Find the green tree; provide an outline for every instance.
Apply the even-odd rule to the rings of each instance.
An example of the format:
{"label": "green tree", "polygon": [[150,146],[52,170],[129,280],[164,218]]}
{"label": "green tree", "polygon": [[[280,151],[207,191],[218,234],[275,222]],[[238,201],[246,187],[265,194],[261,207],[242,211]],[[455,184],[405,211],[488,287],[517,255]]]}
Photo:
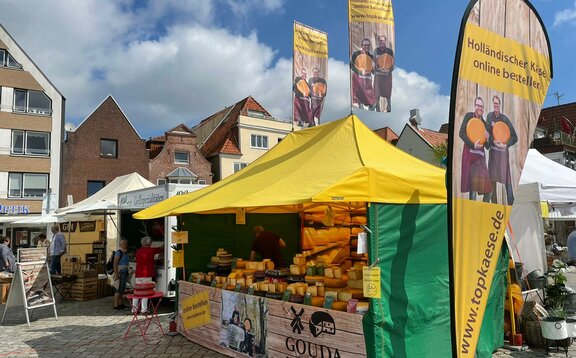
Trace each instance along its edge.
{"label": "green tree", "polygon": [[441,166],[441,162],[443,158],[447,156],[447,142],[443,142],[435,146],[433,146],[431,150],[432,150],[434,158],[435,165],[440,166]]}

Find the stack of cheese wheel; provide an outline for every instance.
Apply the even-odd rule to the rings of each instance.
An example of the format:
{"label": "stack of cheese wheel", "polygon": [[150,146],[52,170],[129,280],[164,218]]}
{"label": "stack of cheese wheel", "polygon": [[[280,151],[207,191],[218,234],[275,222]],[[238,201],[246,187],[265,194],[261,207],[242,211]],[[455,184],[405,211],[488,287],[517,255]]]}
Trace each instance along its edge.
{"label": "stack of cheese wheel", "polygon": [[155,292],[155,283],[153,282],[146,282],[142,283],[136,283],[134,287],[134,295],[137,296],[143,297],[152,296]]}
{"label": "stack of cheese wheel", "polygon": [[228,275],[231,271],[232,258],[232,254],[230,254],[224,251],[218,254],[218,258],[219,260],[218,264],[218,268],[217,270],[219,275]]}

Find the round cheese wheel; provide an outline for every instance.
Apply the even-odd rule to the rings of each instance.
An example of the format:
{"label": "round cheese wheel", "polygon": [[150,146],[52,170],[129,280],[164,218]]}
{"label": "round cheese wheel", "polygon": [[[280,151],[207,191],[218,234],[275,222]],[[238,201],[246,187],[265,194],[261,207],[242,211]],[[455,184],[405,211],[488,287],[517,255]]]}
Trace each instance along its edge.
{"label": "round cheese wheel", "polygon": [[466,128],[466,134],[469,139],[472,143],[476,143],[478,141],[483,146],[486,141],[484,134],[484,132],[486,129],[483,121],[477,118],[473,118],[468,121]]}
{"label": "round cheese wheel", "polygon": [[379,68],[386,70],[390,70],[392,67],[394,63],[394,58],[390,55],[386,53],[378,57],[378,64]]}
{"label": "round cheese wheel", "polygon": [[492,133],[495,141],[499,141],[503,144],[507,144],[510,138],[511,133],[509,128],[507,124],[503,122],[496,122],[493,126]]}
{"label": "round cheese wheel", "polygon": [[304,278],[306,283],[314,285],[317,282],[324,282],[325,278],[324,276],[305,276],[305,278]]}
{"label": "round cheese wheel", "polygon": [[324,279],[324,283],[326,287],[333,288],[343,288],[347,286],[346,281],[345,281],[341,279],[331,278],[325,277]]}
{"label": "round cheese wheel", "polygon": [[321,97],[325,96],[326,92],[326,84],[325,84],[321,82],[317,82],[313,84],[313,94],[316,96]]}
{"label": "round cheese wheel", "polygon": [[359,70],[364,71],[371,72],[373,68],[373,61],[371,57],[366,54],[361,54],[356,57],[356,58],[354,62],[355,65]]}
{"label": "round cheese wheel", "polygon": [[339,301],[335,301],[334,303],[333,301],[332,309],[334,310],[343,311],[347,311],[347,302]]}
{"label": "round cheese wheel", "polygon": [[309,86],[308,86],[307,82],[303,79],[302,79],[297,82],[297,86],[296,86],[299,92],[303,94],[305,96],[309,96],[310,92]]}
{"label": "round cheese wheel", "polygon": [[324,297],[319,297],[321,296],[313,297],[315,296],[311,297],[311,305],[317,307],[322,307],[324,303],[325,299]]}
{"label": "round cheese wheel", "polygon": [[134,287],[134,290],[151,290],[155,289],[156,285],[154,282],[146,282],[142,283],[136,283]]}

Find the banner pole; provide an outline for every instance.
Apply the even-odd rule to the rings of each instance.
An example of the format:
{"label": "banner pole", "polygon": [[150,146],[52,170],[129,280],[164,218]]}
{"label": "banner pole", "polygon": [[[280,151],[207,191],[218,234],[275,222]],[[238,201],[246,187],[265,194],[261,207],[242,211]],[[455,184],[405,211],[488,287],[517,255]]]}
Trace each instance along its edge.
{"label": "banner pole", "polygon": [[352,52],[352,40],[351,35],[350,18],[350,0],[348,0],[348,19],[347,19],[349,39],[349,48],[348,59],[349,63],[348,67],[349,75],[349,96],[350,102],[349,100],[350,110],[350,115],[353,115],[353,110],[352,103],[353,99],[352,88],[352,75],[350,67],[350,60]]}
{"label": "banner pole", "polygon": [[[295,41],[294,37],[296,21],[293,21],[293,47],[292,45],[293,51],[293,56],[292,77],[292,84],[294,87],[294,83],[295,63]],[[291,130],[293,133],[295,128],[294,123],[294,101],[295,97],[294,88],[291,92],[291,105],[292,109],[291,112],[291,116],[292,128]]]}

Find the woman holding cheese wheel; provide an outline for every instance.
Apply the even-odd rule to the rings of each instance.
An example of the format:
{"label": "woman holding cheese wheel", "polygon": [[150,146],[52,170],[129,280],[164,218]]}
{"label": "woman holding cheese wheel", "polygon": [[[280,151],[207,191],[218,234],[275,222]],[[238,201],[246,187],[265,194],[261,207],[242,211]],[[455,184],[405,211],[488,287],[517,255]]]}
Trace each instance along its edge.
{"label": "woman holding cheese wheel", "polygon": [[492,99],[494,112],[488,113],[486,123],[490,136],[489,142],[490,146],[490,152],[488,164],[492,188],[491,201],[497,203],[497,194],[496,196],[497,183],[501,183],[505,185],[507,197],[507,205],[512,205],[514,200],[510,171],[509,160],[509,152],[508,148],[515,144],[518,140],[518,137],[511,122],[508,117],[501,112],[501,100],[496,94]]}
{"label": "woman holding cheese wheel", "polygon": [[465,114],[460,128],[459,135],[464,142],[462,157],[461,172],[461,193],[469,192],[469,200],[476,200],[477,194],[483,194],[483,202],[489,202],[492,188],[489,172],[486,164],[485,153],[485,148],[487,149],[489,144],[488,140],[489,134],[486,128],[486,124],[482,116],[483,114],[484,103],[482,97],[476,97],[474,101],[474,112],[469,112]]}

